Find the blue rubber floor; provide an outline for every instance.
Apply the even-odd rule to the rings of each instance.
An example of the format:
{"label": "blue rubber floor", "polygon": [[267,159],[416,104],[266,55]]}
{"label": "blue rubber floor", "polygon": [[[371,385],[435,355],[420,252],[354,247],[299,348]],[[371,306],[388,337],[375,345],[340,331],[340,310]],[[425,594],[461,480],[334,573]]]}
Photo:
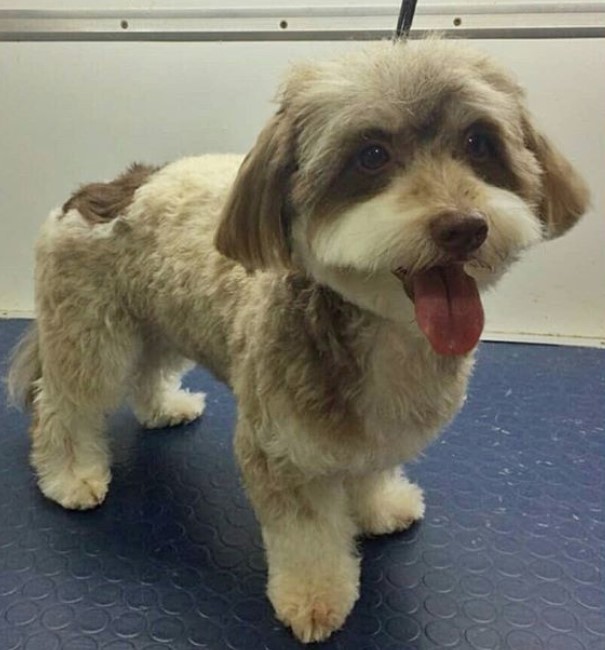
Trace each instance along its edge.
{"label": "blue rubber floor", "polygon": [[[426,489],[427,519],[405,533],[363,542],[362,595],[344,629],[320,647],[354,649],[605,650],[605,592],[601,574],[605,563],[605,350],[483,343],[467,406],[446,433],[408,472]],[[229,391],[198,369],[189,377],[188,385],[208,391],[208,410],[200,422],[172,430],[145,432],[126,409],[111,419],[115,474],[107,501],[96,512],[67,512],[40,496],[28,464],[27,416],[1,406],[0,461],[0,650],[264,649],[283,650],[300,647],[274,618],[264,595],[265,566],[258,526],[242,492],[230,448],[235,406]],[[24,326],[23,320],[0,322],[0,357],[4,357]]]}

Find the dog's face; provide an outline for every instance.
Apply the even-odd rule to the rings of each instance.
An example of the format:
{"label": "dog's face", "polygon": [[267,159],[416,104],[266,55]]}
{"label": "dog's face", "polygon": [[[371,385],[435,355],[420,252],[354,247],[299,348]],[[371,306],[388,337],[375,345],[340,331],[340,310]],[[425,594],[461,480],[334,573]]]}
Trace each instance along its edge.
{"label": "dog's face", "polygon": [[218,250],[250,269],[274,266],[300,268],[366,308],[406,324],[414,320],[439,354],[465,354],[477,343],[484,321],[478,290],[493,284],[522,250],[545,237],[555,237],[566,231],[584,212],[588,198],[585,186],[567,161],[535,129],[523,103],[523,93],[513,80],[487,57],[456,42],[429,40],[395,44],[383,42],[332,62],[295,68],[286,83],[279,111],[262,133],[242,166],[223,215],[216,239]]}

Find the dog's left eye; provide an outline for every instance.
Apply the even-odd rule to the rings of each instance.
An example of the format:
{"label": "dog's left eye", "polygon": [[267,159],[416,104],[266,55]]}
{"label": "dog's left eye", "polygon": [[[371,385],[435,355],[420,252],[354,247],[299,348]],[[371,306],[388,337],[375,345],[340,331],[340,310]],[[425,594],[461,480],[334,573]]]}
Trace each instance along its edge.
{"label": "dog's left eye", "polygon": [[380,170],[390,162],[391,158],[389,153],[385,147],[377,143],[373,143],[361,149],[358,155],[358,164],[364,171],[375,172]]}
{"label": "dog's left eye", "polygon": [[489,159],[495,154],[496,147],[493,138],[487,132],[480,130],[471,130],[466,134],[465,141],[465,149],[467,153],[473,160],[482,161]]}

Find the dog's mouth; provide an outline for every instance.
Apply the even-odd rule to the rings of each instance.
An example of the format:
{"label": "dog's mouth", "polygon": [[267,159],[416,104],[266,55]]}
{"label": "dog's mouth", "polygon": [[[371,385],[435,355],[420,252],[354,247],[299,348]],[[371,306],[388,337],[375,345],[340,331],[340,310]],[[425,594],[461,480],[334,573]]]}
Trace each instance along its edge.
{"label": "dog's mouth", "polygon": [[411,274],[402,268],[395,269],[394,273],[402,283],[404,289],[414,304],[417,324],[429,341],[436,353],[443,355],[463,355],[469,352],[477,345],[484,326],[484,312],[475,280],[465,273],[462,263],[431,267]]}

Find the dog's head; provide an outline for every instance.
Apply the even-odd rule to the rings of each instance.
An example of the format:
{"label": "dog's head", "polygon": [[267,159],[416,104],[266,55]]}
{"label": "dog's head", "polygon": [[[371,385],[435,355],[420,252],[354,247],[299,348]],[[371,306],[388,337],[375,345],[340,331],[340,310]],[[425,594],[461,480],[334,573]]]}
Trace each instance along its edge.
{"label": "dog's head", "polygon": [[279,110],[263,131],[242,165],[226,206],[216,239],[218,250],[249,268],[300,268],[355,302],[386,317],[406,322],[415,320],[436,351],[445,354],[464,354],[476,345],[484,322],[478,290],[493,284],[524,249],[542,239],[557,237],[570,228],[585,211],[589,193],[580,177],[534,125],[524,105],[523,91],[508,75],[484,55],[455,42],[428,40],[394,44],[384,41],[332,62],[294,67],[285,85]]}

